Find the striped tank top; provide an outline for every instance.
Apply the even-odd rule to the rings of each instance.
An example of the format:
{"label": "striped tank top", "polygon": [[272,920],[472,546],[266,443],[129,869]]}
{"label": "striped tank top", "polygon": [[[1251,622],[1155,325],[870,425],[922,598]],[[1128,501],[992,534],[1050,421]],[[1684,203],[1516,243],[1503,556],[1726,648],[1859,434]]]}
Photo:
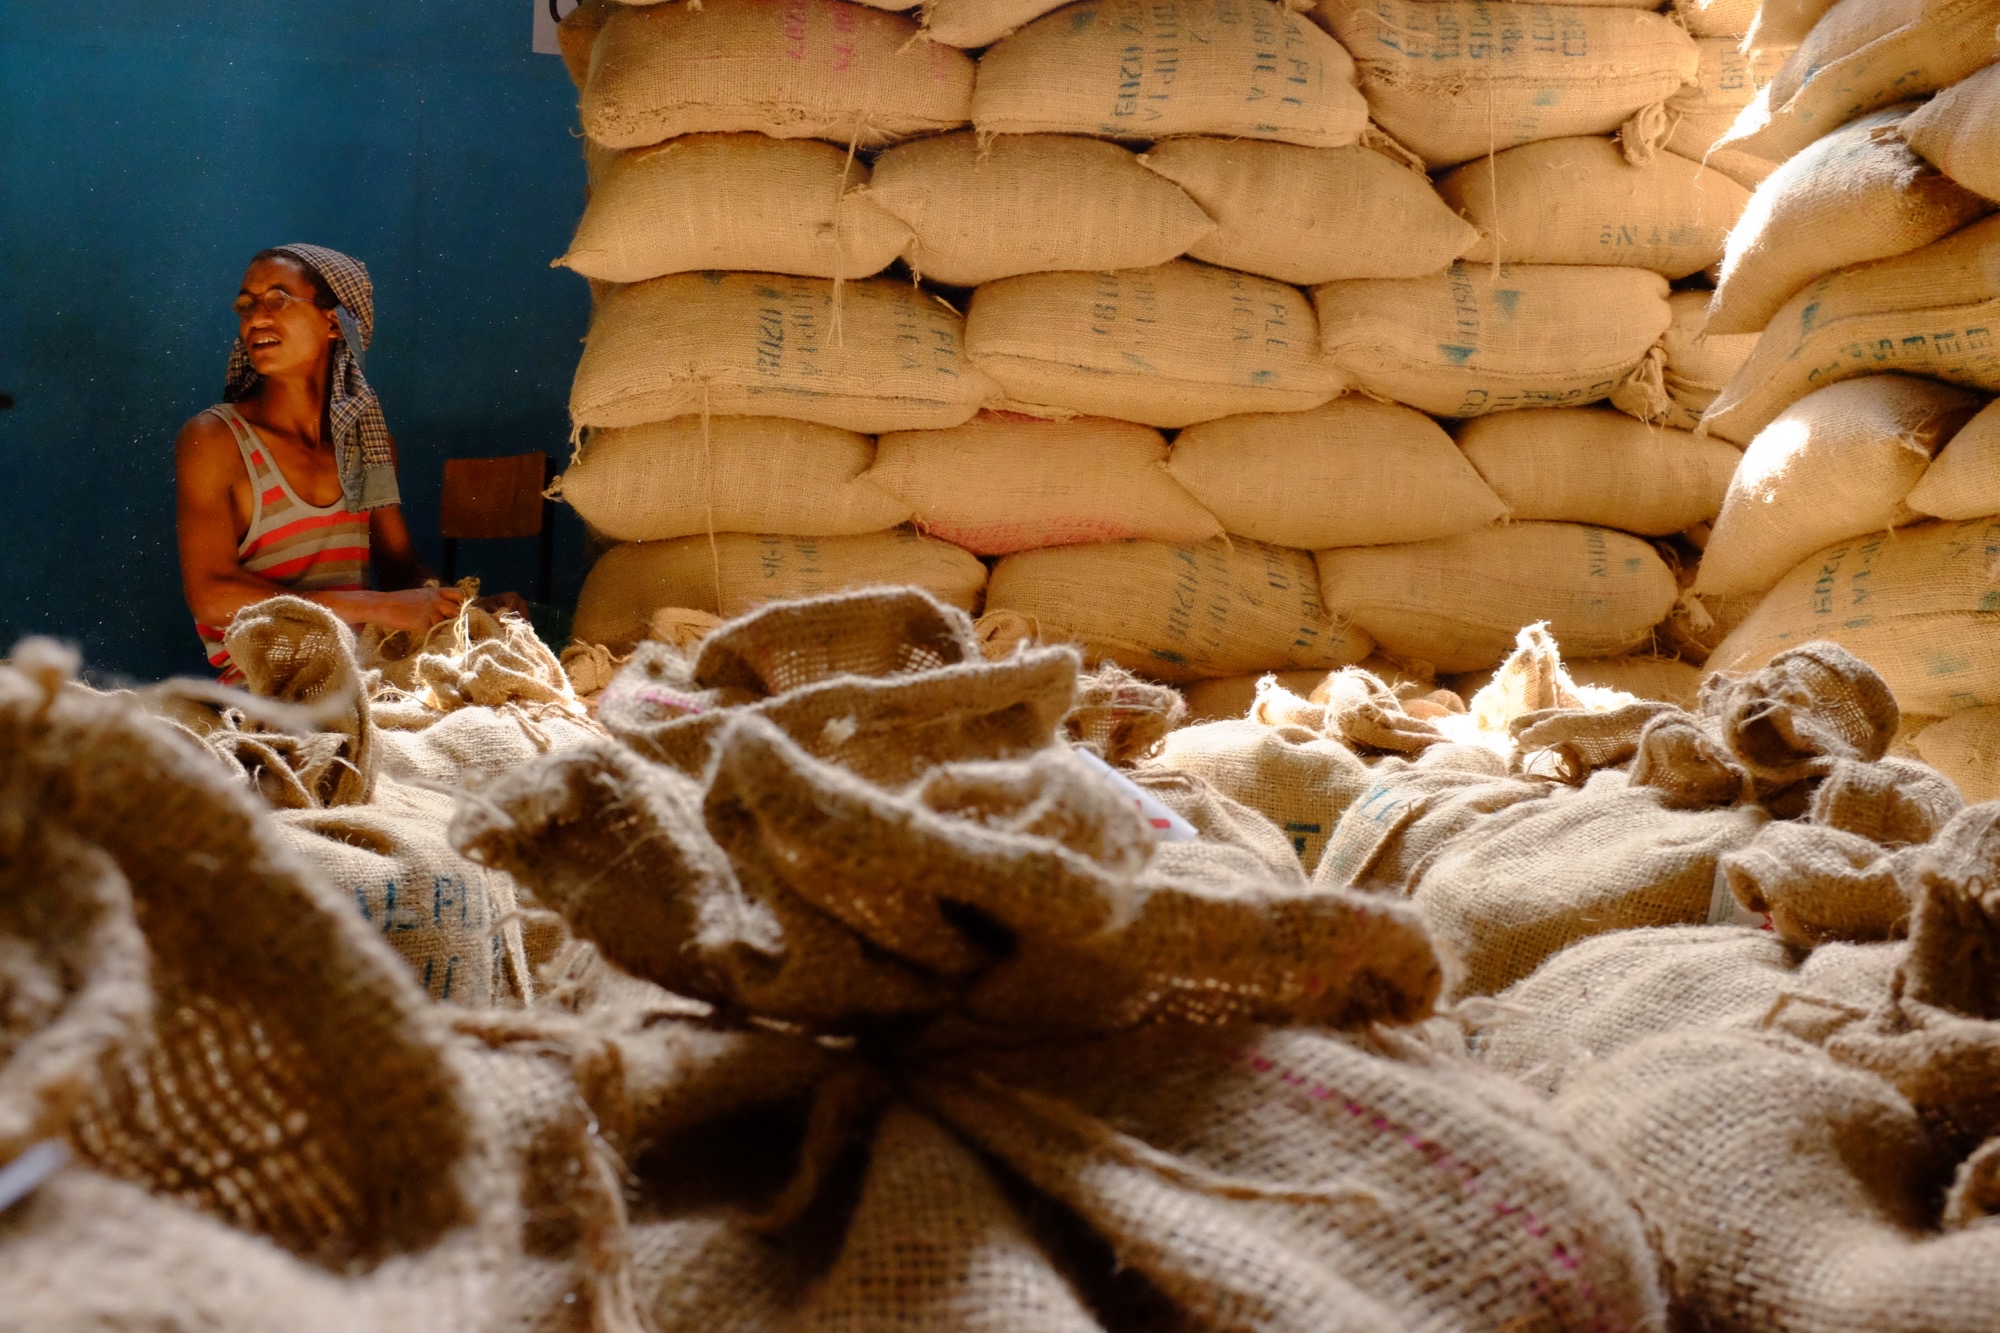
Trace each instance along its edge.
{"label": "striped tank top", "polygon": [[[299,497],[249,423],[229,403],[207,409],[231,430],[250,479],[252,496],[251,521],[236,551],[242,568],[295,592],[362,590],[370,553],[368,513],[349,510],[344,496],[329,506],[311,506]],[[223,646],[223,629],[196,623],[210,665],[220,671],[223,684],[238,684],[242,679]]]}

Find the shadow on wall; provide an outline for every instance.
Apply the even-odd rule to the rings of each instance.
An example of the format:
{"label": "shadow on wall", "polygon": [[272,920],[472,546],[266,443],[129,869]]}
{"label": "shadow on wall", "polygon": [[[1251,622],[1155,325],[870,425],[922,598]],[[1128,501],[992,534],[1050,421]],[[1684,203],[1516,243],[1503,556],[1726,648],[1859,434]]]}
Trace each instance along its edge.
{"label": "shadow on wall", "polygon": [[[589,310],[585,284],[547,264],[564,249],[583,191],[573,90],[557,57],[531,53],[529,6],[480,0],[338,5],[309,0],[188,8],[135,0],[106,0],[90,6],[0,5],[0,374],[0,470],[0,655],[23,633],[69,637],[98,669],[137,680],[203,668],[180,591],[173,524],[172,438],[182,422],[217,399],[234,326],[228,305],[249,254],[266,245],[308,240],[349,251],[368,263],[377,287],[378,329],[367,367],[401,447],[404,503],[426,558],[436,566],[438,492],[445,457],[540,450],[567,459],[567,389]],[[465,546],[460,570],[527,593],[534,573],[533,542]],[[556,601],[572,603],[582,574],[583,532],[569,510],[560,509]]]}

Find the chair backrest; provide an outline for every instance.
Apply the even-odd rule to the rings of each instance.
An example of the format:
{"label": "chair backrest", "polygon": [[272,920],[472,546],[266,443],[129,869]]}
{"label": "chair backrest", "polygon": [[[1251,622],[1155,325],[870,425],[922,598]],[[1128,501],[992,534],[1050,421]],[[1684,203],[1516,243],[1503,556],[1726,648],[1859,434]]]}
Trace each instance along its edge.
{"label": "chair backrest", "polygon": [[501,457],[448,459],[444,465],[440,534],[447,539],[497,539],[535,536],[543,530],[545,507],[542,493],[548,483],[549,457],[540,452]]}

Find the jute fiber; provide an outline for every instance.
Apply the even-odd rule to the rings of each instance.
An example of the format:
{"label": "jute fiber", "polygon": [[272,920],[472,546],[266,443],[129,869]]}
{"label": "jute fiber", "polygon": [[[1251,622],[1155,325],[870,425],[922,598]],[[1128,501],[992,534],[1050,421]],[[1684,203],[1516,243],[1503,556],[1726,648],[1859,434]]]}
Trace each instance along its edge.
{"label": "jute fiber", "polygon": [[1950,233],[1990,209],[1992,205],[1930,165],[1897,136],[1897,128],[1916,104],[1906,102],[1859,118],[1827,134],[1781,165],[1759,189],[1729,238],[1711,311],[1710,327],[1720,334],[1761,332],[1795,293],[1818,276],[1859,263],[1905,254]]}
{"label": "jute fiber", "polygon": [[1857,115],[1950,86],[2000,56],[1991,6],[1982,0],[1843,0],[1826,11],[1721,144],[1782,162]]}
{"label": "jute fiber", "polygon": [[1946,519],[1970,519],[2000,513],[2000,407],[1991,402],[1953,435],[1906,497],[1907,505],[1916,512]]}
{"label": "jute fiber", "polygon": [[1916,738],[1913,745],[1919,757],[1948,776],[1957,785],[1967,802],[1976,803],[2000,800],[2000,706],[1964,709],[1925,728]]}
{"label": "jute fiber", "polygon": [[656,541],[711,532],[779,532],[801,536],[844,536],[883,531],[909,519],[911,507],[867,479],[877,448],[866,436],[829,426],[782,417],[685,416],[643,425],[591,430],[580,458],[558,478],[554,489],[593,529],[616,541]]}
{"label": "jute fiber", "polygon": [[962,426],[938,431],[892,433],[881,437],[867,482],[904,502],[921,530],[980,555],[1000,555],[1043,547],[1134,538],[1193,545],[1221,535],[1223,525],[1168,472],[1168,445],[1158,431],[1129,422],[1093,417],[1051,421],[988,412]]}
{"label": "jute fiber", "polygon": [[1261,686],[1248,716],[1269,726],[1302,726],[1343,743],[1362,755],[1394,754],[1419,755],[1448,740],[1434,719],[1465,712],[1464,703],[1449,691],[1436,691],[1419,698],[1413,690],[1401,690],[1361,667],[1350,667],[1328,674],[1305,695],[1294,694],[1275,680]]}
{"label": "jute fiber", "polygon": [[1699,290],[1670,292],[1668,300],[1673,319],[1667,331],[1636,369],[1611,392],[1609,404],[1641,420],[1675,429],[1694,431],[1703,414],[1750,356],[1758,339],[1758,334],[1721,335],[1707,332],[1710,292]]}
{"label": "jute fiber", "polygon": [[1108,0],[1049,13],[995,44],[980,59],[970,119],[981,134],[1071,133],[1147,141],[1187,134],[1273,140],[1313,147],[1341,147],[1359,141],[1370,111],[1356,85],[1355,66],[1346,49],[1305,18],[1270,0]]}
{"label": "jute fiber", "polygon": [[869,183],[869,169],[832,144],[807,140],[779,140],[755,133],[682,136],[652,148],[621,154],[593,176],[586,206],[567,252],[554,262],[595,280],[628,283],[685,271],[743,270],[827,278],[859,278],[878,273],[909,244],[909,229],[858,191]]}
{"label": "jute fiber", "polygon": [[1935,381],[1890,373],[1834,383],[1795,402],[1751,441],[1730,484],[1695,580],[1696,593],[1739,594],[1769,589],[1810,554],[1834,543],[1905,525],[1921,517],[1905,501],[1941,447],[1982,407],[1982,396]]}
{"label": "jute fiber", "polygon": [[1697,39],[1742,38],[1755,23],[1760,5],[1759,0],[1674,0],[1672,10]]}
{"label": "jute fiber", "polygon": [[1437,423],[1413,409],[1348,394],[1320,408],[1298,413],[1260,413],[1222,418],[1187,427],[1177,435],[1167,471],[1231,533],[1286,546],[1310,549],[1419,541],[1481,528],[1505,516],[1507,508]]}
{"label": "jute fiber", "polygon": [[1186,252],[1194,259],[1302,285],[1348,279],[1418,277],[1439,271],[1471,249],[1477,233],[1441,201],[1428,179],[1399,160],[1372,147],[1312,148],[1254,140],[1189,137],[1158,142],[1140,159],[1145,167],[1180,186],[1215,223],[1214,230],[1193,242]]}
{"label": "jute fiber", "polygon": [[2000,546],[2000,521],[1934,522],[1842,542],[1814,553],[1791,570],[1715,651],[1707,663],[1712,670],[1752,670],[1786,648],[1817,639],[1833,639],[1869,662],[1887,680],[1903,712],[1939,717],[1964,708],[2000,704],[2000,629],[1993,612],[2000,599],[2000,572],[1992,555]]}
{"label": "jute fiber", "polygon": [[986,138],[966,132],[919,140],[881,153],[866,198],[906,224],[915,237],[906,257],[918,275],[947,285],[971,286],[1023,273],[1059,270],[1087,271],[1149,267],[1177,258],[1216,228],[1206,212],[1170,181],[1148,172],[1129,150],[1100,140],[1064,135],[1002,135]]}
{"label": "jute fiber", "polygon": [[1190,546],[1135,541],[1048,549],[1007,556],[995,567],[987,599],[988,611],[1013,611],[1037,620],[1046,640],[1078,642],[1090,657],[1111,660],[1143,675],[1172,682],[1266,670],[1340,667],[1362,660],[1374,646],[1367,635],[1328,614],[1309,553],[1240,539]]}
{"label": "jute fiber", "polygon": [[1062,6],[1059,0],[933,0],[921,10],[925,32],[934,40],[960,48],[980,48],[989,46],[1026,24]]}
{"label": "jute fiber", "polygon": [[621,650],[642,639],[655,612],[663,608],[682,607],[729,617],[779,598],[811,596],[853,587],[908,584],[927,589],[948,603],[970,609],[986,584],[986,568],[965,550],[903,530],[858,536],[814,538],[761,534],[724,534],[655,542],[622,544],[605,553],[592,568],[580,596],[573,628],[575,638]]}
{"label": "jute fiber", "polygon": [[836,0],[710,0],[702,5],[614,6],[595,41],[581,101],[582,129],[593,141],[610,148],[638,148],[689,133],[747,131],[782,138],[818,138],[870,147],[963,126],[971,114],[975,66],[968,56],[944,44],[918,40],[919,26],[910,18]]}
{"label": "jute fiber", "polygon": [[1535,409],[1476,418],[1459,428],[1456,443],[1516,520],[1551,520],[1594,524],[1642,535],[1667,535],[1716,517],[1742,454],[1733,445],[1665,427],[1649,425],[1615,410],[1600,408]]}
{"label": "jute fiber", "polygon": [[1988,392],[2000,390],[2000,348],[1989,335],[1990,320],[2000,308],[2000,217],[1989,217],[1908,254],[1840,270],[1805,286],[1777,312],[1749,360],[1703,418],[1706,430],[1745,443],[1807,392],[1856,375],[1896,372],[1921,375]]}
{"label": "jute fiber", "polygon": [[2000,200],[2000,71],[1990,66],[1949,87],[1903,120],[1899,131],[1909,146],[1955,181],[1990,200]]}
{"label": "jute fiber", "polygon": [[1669,152],[1700,161],[1731,128],[1737,116],[1776,75],[1789,51],[1743,51],[1740,36],[1705,36],[1693,28],[1701,60],[1695,82],[1669,98],[1665,105],[1671,128],[1662,146]]}
{"label": "jute fiber", "polygon": [[1638,113],[1662,103],[1698,76],[1699,52],[1687,32],[1662,16],[1619,7],[1553,6],[1462,0],[1322,0],[1312,17],[1352,51],[1373,118],[1435,170],[1542,139],[1612,133]]}
{"label": "jute fiber", "polygon": [[1342,281],[1314,288],[1322,344],[1331,361],[1369,391],[1439,416],[1464,417],[1524,407],[1580,405],[1603,399],[1639,365],[1672,322],[1665,279],[1648,271],[1630,268],[1544,265],[1518,266],[1455,263],[1443,274],[1415,279]]}
{"label": "jute fiber", "polygon": [[1639,647],[1671,609],[1677,596],[1673,575],[1647,543],[1626,534],[1581,524],[1528,522],[1481,529],[1454,537],[1396,546],[1323,550],[1317,553],[1323,601],[1395,656],[1427,662],[1440,671],[1467,671],[1491,667],[1506,656],[1521,626],[1544,620],[1565,651],[1577,657],[1609,656]]}
{"label": "jute fiber", "polygon": [[1449,171],[1436,183],[1440,197],[1480,231],[1480,240],[1465,255],[1466,262],[1619,266],[1649,269],[1671,279],[1685,278],[1721,260],[1729,233],[1749,201],[1749,192],[1732,180],[1676,153],[1656,153],[1643,163],[1630,162],[1614,141],[1599,136],[1547,140],[1514,148]]}
{"label": "jute fiber", "polygon": [[1347,378],[1323,356],[1312,306],[1296,288],[1252,275],[1178,259],[1152,268],[1096,273],[1039,273],[1007,278],[980,287],[973,295],[965,326],[965,349],[973,365],[1017,403],[1129,420],[1167,429],[1243,412],[1304,410],[1324,404],[1346,387]]}
{"label": "jute fiber", "polygon": [[883,277],[839,284],[823,279],[748,273],[678,274],[615,289],[597,303],[571,393],[570,410],[575,427],[632,426],[683,415],[785,416],[864,433],[956,425],[970,418],[995,390],[963,356],[963,322],[954,312],[907,283]]}

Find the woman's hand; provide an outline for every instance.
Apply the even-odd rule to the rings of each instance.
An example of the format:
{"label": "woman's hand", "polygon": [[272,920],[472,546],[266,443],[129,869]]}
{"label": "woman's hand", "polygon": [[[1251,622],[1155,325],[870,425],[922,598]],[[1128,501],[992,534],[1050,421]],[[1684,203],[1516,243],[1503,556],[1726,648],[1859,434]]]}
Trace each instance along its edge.
{"label": "woman's hand", "polygon": [[438,623],[456,615],[466,595],[455,587],[427,586],[399,591],[381,591],[347,595],[364,601],[346,616],[351,619],[357,611],[361,620],[388,629],[422,633]]}

